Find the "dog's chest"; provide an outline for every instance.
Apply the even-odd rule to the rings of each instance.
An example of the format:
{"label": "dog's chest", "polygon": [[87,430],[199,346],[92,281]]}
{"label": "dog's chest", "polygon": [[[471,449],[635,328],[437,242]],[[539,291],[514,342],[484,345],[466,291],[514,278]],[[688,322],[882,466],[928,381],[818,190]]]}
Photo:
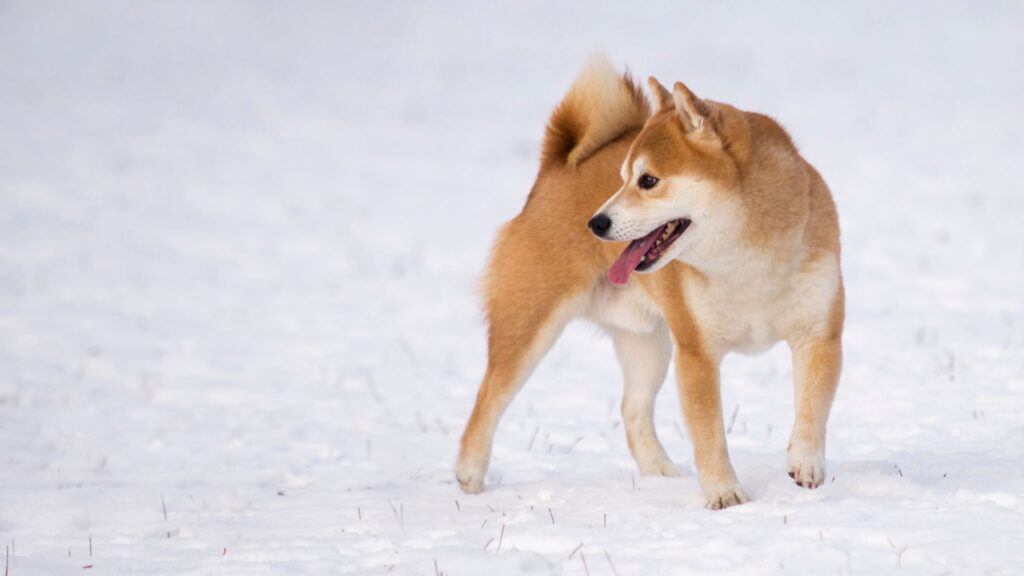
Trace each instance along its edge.
{"label": "dog's chest", "polygon": [[767,276],[717,284],[703,281],[687,283],[686,290],[688,303],[707,343],[721,354],[731,351],[753,354],[768,349],[780,340],[787,339],[800,332],[814,331],[816,327],[826,325],[838,285],[838,269],[832,261],[820,263],[806,270],[778,277]]}
{"label": "dog's chest", "polygon": [[785,298],[785,294],[773,294],[760,287],[744,287],[740,291],[701,285],[687,290],[687,298],[706,342],[722,352],[733,351],[755,353],[769,348],[781,338],[780,327],[777,321],[777,312]]}

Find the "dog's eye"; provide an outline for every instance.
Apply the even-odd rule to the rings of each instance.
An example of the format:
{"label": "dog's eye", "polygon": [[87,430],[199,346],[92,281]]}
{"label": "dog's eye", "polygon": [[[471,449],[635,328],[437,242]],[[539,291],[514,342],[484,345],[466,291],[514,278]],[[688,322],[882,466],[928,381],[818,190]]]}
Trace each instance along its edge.
{"label": "dog's eye", "polygon": [[639,177],[637,184],[640,188],[644,190],[648,190],[654,187],[659,181],[659,179],[655,177],[648,174],[644,174]]}

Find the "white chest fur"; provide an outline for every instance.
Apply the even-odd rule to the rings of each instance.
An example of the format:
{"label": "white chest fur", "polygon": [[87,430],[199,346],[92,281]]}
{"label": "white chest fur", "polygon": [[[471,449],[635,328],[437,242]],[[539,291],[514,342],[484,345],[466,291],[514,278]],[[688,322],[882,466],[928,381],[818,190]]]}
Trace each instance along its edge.
{"label": "white chest fur", "polygon": [[590,297],[585,313],[586,317],[599,325],[639,333],[647,333],[652,331],[662,319],[662,315],[653,302],[643,291],[637,283],[631,283],[626,286],[615,286],[603,279],[598,283]]}
{"label": "white chest fur", "polygon": [[684,286],[689,307],[701,329],[706,343],[719,356],[731,351],[755,353],[765,350],[781,340],[789,340],[816,333],[827,328],[831,310],[839,285],[839,271],[836,257],[828,256],[791,272],[777,271],[733,275],[711,279],[696,277],[689,278]]}

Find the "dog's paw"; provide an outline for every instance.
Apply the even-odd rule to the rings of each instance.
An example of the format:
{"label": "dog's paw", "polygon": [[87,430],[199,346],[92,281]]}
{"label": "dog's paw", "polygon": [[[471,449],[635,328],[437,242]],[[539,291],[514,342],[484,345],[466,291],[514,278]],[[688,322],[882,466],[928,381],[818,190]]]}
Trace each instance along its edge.
{"label": "dog's paw", "polygon": [[460,459],[456,472],[456,478],[462,491],[468,494],[477,494],[483,491],[484,487],[484,478],[486,474],[486,467],[469,461],[469,459]]}
{"label": "dog's paw", "polygon": [[672,477],[682,477],[681,472],[675,464],[666,458],[655,460],[639,464],[640,472],[642,476],[647,477],[653,476]]}
{"label": "dog's paw", "polygon": [[483,478],[471,476],[465,478],[457,474],[456,478],[462,491],[467,494],[477,494],[483,492]]}
{"label": "dog's paw", "polygon": [[713,510],[719,510],[748,502],[749,498],[741,486],[737,483],[731,483],[704,489],[705,497],[705,508]]}
{"label": "dog's paw", "polygon": [[806,443],[799,443],[795,442],[790,444],[788,451],[788,475],[793,478],[797,485],[811,489],[818,487],[823,483],[825,475],[825,462],[823,450],[817,449]]}

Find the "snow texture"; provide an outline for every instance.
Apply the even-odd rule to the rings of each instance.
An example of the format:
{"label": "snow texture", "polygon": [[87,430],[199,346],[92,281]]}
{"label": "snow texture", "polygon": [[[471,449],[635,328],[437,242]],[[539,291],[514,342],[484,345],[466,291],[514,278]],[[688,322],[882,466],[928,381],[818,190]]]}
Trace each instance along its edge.
{"label": "snow texture", "polygon": [[[1024,93],[1024,11],[1020,3],[666,3],[198,2],[6,0],[0,3],[0,547],[7,574],[452,574],[1019,574],[1024,572]],[[699,94],[778,117],[829,182],[841,210],[848,303],[845,370],[830,424],[827,484],[813,492],[798,488],[785,474],[785,447],[793,414],[790,355],[782,345],[759,357],[729,357],[725,363],[723,399],[733,462],[753,502],[721,512],[704,511],[672,381],[661,392],[655,423],[683,478],[640,479],[627,449],[620,418],[621,376],[609,341],[582,323],[569,329],[502,420],[486,492],[463,496],[452,478],[457,442],[484,369],[484,332],[476,286],[495,230],[520,209],[534,177],[544,123],[589,54],[597,49],[640,76],[684,81]]]}

